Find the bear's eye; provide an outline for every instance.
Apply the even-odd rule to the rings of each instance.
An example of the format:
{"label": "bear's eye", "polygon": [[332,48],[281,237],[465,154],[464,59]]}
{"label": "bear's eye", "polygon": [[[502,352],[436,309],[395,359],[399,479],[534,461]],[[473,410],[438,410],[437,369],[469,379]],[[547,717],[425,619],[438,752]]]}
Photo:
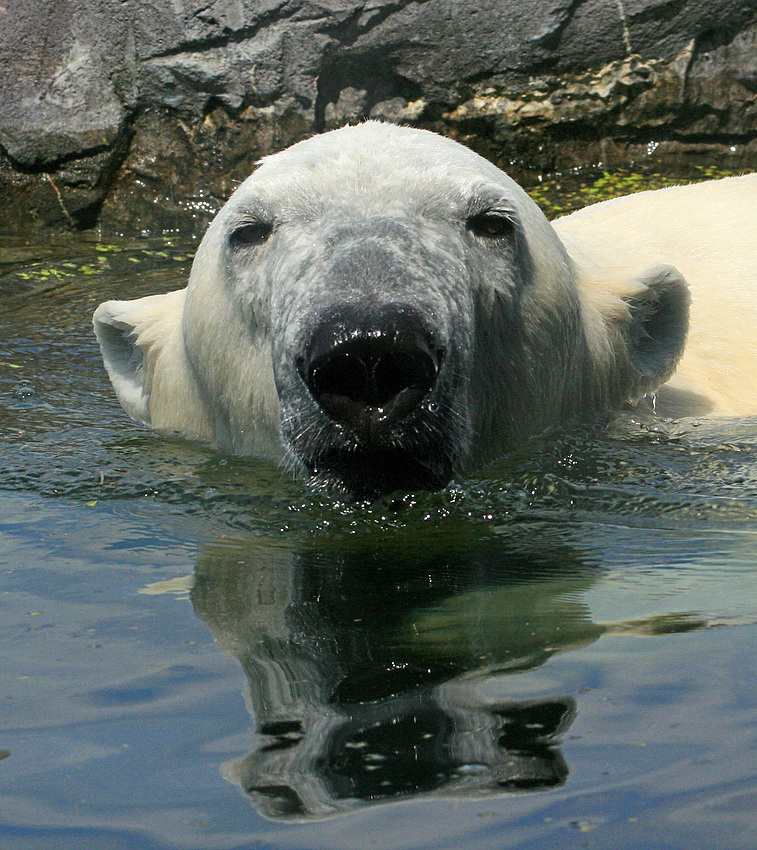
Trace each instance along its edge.
{"label": "bear's eye", "polygon": [[504,213],[496,211],[488,211],[472,216],[467,223],[468,229],[475,234],[482,237],[493,238],[509,235],[513,231],[514,225],[513,219]]}
{"label": "bear's eye", "polygon": [[230,245],[234,248],[239,248],[258,245],[266,241],[273,229],[272,223],[261,221],[256,221],[247,223],[236,228],[231,234],[229,238]]}

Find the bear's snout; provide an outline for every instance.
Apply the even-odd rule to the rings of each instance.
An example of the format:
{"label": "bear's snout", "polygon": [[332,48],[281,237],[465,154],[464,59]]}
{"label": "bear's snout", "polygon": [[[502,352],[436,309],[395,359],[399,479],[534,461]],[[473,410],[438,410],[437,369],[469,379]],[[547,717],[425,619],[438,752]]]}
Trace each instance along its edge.
{"label": "bear's snout", "polygon": [[415,410],[433,389],[445,353],[414,309],[401,305],[389,305],[377,310],[360,310],[350,305],[333,311],[315,328],[304,356],[298,358],[297,369],[310,394],[328,417],[369,440],[385,433]]}

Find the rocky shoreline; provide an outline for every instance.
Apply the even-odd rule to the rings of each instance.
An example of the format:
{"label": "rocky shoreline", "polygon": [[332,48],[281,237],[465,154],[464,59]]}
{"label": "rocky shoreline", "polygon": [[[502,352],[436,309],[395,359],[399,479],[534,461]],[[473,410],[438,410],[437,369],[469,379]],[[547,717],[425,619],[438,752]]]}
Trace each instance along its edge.
{"label": "rocky shoreline", "polygon": [[143,0],[46,0],[34,5],[18,0],[0,5],[0,184],[5,202],[0,213],[0,229],[48,231],[100,227],[106,232],[131,234],[198,233],[259,158],[316,132],[371,117],[429,128],[463,141],[527,183],[538,175],[591,167],[616,168],[647,162],[664,167],[714,163],[732,169],[757,167],[757,11],[752,4],[727,0],[488,0],[474,4],[451,0],[185,0],[184,4]]}

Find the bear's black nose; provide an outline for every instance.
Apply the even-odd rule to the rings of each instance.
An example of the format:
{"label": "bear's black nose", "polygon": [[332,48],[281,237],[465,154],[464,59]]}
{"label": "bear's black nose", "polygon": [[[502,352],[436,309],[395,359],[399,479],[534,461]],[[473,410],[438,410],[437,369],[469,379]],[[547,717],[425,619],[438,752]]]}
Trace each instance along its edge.
{"label": "bear's black nose", "polygon": [[348,307],[332,313],[317,327],[311,339],[307,355],[298,362],[299,372],[310,392],[320,406],[333,420],[345,424],[366,435],[373,435],[382,432],[415,409],[433,387],[441,364],[443,353],[412,309],[392,306],[375,313],[362,315],[354,308]]}

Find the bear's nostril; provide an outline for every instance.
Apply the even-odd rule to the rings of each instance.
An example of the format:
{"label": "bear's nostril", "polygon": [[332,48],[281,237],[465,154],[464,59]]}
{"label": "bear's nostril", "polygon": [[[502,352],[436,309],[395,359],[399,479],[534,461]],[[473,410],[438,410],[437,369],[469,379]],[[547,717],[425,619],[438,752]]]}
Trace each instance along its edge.
{"label": "bear's nostril", "polygon": [[349,338],[340,340],[334,328],[328,325],[321,327],[314,337],[310,357],[299,362],[299,371],[312,396],[332,419],[369,432],[382,424],[388,424],[408,415],[434,386],[442,355],[425,332],[416,328],[398,327],[394,324],[387,330],[363,329]]}
{"label": "bear's nostril", "polygon": [[372,388],[375,392],[375,405],[382,407],[404,390],[417,389],[425,394],[433,386],[438,368],[438,363],[423,339],[419,337],[413,346],[403,346],[379,356],[374,365],[372,374],[373,380]]}
{"label": "bear's nostril", "polygon": [[337,350],[325,353],[311,363],[306,382],[315,398],[330,394],[343,396],[357,400],[364,399],[368,402],[372,387],[372,376],[370,371],[370,364],[365,357],[347,350]]}

